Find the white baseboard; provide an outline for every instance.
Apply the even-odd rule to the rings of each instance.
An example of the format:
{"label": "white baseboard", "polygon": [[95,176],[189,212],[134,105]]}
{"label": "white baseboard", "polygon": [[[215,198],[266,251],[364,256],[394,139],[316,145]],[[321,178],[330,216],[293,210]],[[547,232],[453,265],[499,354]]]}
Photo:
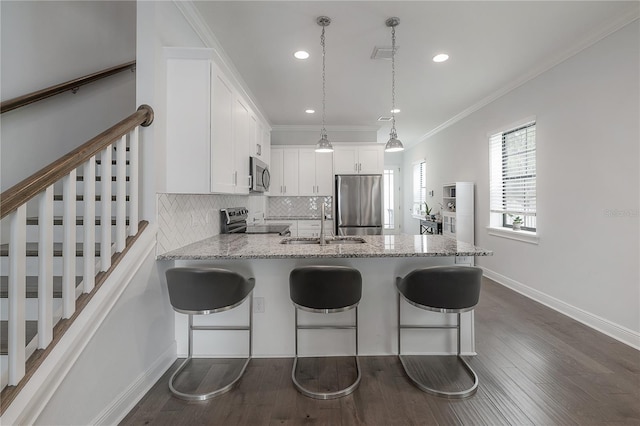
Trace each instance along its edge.
{"label": "white baseboard", "polygon": [[640,350],[640,333],[627,328],[562,301],[491,270],[484,267],[482,267],[485,276],[508,288],[513,290],[552,309],[569,317],[583,324],[636,349]]}
{"label": "white baseboard", "polygon": [[90,424],[95,425],[112,425],[119,424],[124,418],[155,384],[176,360],[176,342],[174,341],[158,358],[147,370],[138,376],[130,385],[130,386],[114,399]]}

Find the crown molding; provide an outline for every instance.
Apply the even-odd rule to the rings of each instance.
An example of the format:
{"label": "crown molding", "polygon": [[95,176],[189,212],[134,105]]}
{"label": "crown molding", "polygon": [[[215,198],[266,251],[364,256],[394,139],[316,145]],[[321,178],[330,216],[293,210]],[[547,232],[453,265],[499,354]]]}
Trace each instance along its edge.
{"label": "crown molding", "polygon": [[[272,131],[288,132],[301,131],[319,131],[321,125],[272,125]],[[358,126],[342,125],[331,125],[333,126],[326,125],[325,127],[327,131],[373,131],[377,132],[380,128],[379,126],[370,126],[362,125]]]}
{"label": "crown molding", "polygon": [[234,86],[246,100],[248,100],[253,111],[266,123],[271,127],[271,123],[267,118],[258,102],[232,61],[225,51],[204,19],[191,0],[173,0],[173,3],[182,14],[187,22],[191,27],[207,48],[213,49],[214,55],[214,60],[223,71],[226,76],[231,79]]}
{"label": "crown molding", "polygon": [[416,142],[409,146],[413,146],[426,140],[465,118],[505,95],[537,77],[595,44],[601,40],[640,18],[640,10],[632,10],[609,23],[593,33],[574,46],[557,55],[500,89],[467,108],[418,138]]}

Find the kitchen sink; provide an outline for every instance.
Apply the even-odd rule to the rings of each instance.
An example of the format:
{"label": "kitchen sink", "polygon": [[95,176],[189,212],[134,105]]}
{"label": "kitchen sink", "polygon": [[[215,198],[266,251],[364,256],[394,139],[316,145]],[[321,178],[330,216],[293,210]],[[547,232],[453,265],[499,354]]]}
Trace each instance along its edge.
{"label": "kitchen sink", "polygon": [[[325,239],[327,245],[359,244],[366,243],[364,239],[357,237],[330,237]],[[301,237],[293,237],[291,238],[286,238],[281,241],[281,244],[315,244],[319,246],[320,242],[319,238]]]}

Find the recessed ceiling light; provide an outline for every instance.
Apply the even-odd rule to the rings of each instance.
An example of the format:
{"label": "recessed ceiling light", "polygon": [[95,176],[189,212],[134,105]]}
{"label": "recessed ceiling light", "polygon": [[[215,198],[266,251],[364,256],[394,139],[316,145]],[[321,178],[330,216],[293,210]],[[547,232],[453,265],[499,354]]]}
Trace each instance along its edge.
{"label": "recessed ceiling light", "polygon": [[401,112],[401,110],[397,108],[392,110],[389,112],[396,114]]}
{"label": "recessed ceiling light", "polygon": [[439,62],[443,62],[449,59],[449,55],[442,53],[440,54],[438,54],[433,57],[433,61],[439,63]]}
{"label": "recessed ceiling light", "polygon": [[310,114],[316,113],[315,112],[315,110],[311,109],[307,109],[306,108],[305,113]]}
{"label": "recessed ceiling light", "polygon": [[306,59],[310,56],[308,52],[304,51],[300,50],[302,51],[297,51],[294,53],[294,57],[298,59]]}

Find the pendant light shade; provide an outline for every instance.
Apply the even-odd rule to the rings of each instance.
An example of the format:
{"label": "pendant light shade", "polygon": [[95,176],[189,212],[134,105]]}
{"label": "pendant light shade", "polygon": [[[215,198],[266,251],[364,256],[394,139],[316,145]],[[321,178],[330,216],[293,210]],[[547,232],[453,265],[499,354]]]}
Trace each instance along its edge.
{"label": "pendant light shade", "polygon": [[326,16],[321,16],[317,18],[317,24],[322,27],[321,39],[322,53],[322,122],[321,137],[316,146],[315,152],[324,153],[329,153],[333,152],[333,145],[328,141],[325,125],[326,113],[325,115],[326,94],[325,63],[325,55],[326,51],[325,46],[325,28],[331,23],[331,19]]}
{"label": "pendant light shade", "polygon": [[387,27],[391,27],[392,41],[392,49],[391,53],[392,71],[392,125],[390,133],[390,138],[385,146],[385,152],[396,152],[403,151],[404,147],[401,141],[397,137],[397,133],[395,127],[395,110],[396,112],[395,103],[395,53],[396,49],[395,42],[395,28],[400,22],[399,18],[395,17],[392,17],[387,19],[385,23]]}

